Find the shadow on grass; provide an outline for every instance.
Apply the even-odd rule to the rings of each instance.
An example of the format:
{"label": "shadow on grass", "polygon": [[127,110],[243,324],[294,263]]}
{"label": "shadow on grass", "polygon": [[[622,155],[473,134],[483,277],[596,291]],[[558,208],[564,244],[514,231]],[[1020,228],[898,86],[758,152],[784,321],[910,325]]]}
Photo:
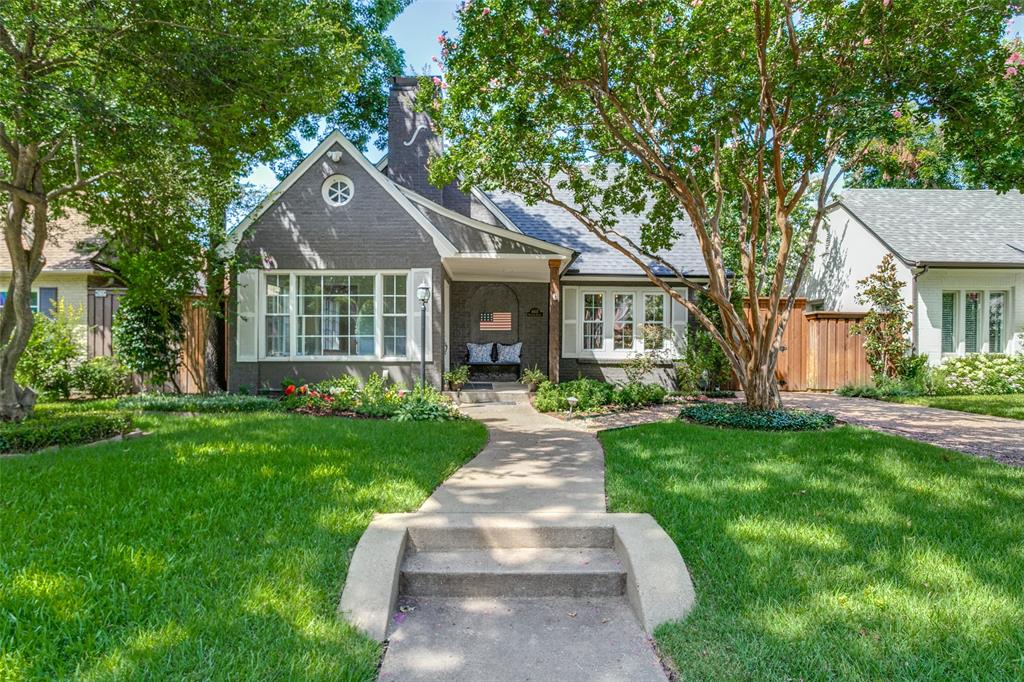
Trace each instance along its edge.
{"label": "shadow on grass", "polygon": [[335,610],[353,547],[375,512],[413,511],[441,481],[484,445],[484,428],[472,422],[416,424],[312,418],[275,413],[156,419],[157,433],[144,439],[0,462],[0,643],[0,678],[187,678],[373,680],[379,649],[336,618]]}
{"label": "shadow on grass", "polygon": [[688,620],[660,628],[657,641],[687,679],[798,679],[1019,678],[1024,665],[1024,538],[1024,472],[903,439],[849,427],[821,433],[772,434],[713,429],[679,423],[664,423],[604,434],[611,510],[651,513],[675,540],[695,580],[699,605]]}

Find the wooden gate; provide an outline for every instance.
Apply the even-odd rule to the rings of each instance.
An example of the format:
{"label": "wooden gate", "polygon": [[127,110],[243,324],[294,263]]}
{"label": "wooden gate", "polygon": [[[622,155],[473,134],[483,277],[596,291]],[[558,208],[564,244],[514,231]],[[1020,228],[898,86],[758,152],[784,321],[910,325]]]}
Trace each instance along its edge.
{"label": "wooden gate", "polygon": [[807,390],[833,390],[845,384],[865,384],[871,382],[872,372],[867,360],[863,345],[863,337],[851,334],[850,327],[864,317],[864,313],[840,312],[813,312],[805,315],[807,330]]}
{"label": "wooden gate", "polygon": [[[204,351],[207,310],[201,305],[203,298],[193,297],[187,300],[184,312],[184,340],[182,346],[182,361],[174,382],[170,382],[162,388],[169,392],[179,390],[184,393],[202,393],[205,389],[205,358]],[[89,358],[113,355],[112,326],[121,297],[126,292],[123,288],[89,289],[87,300],[87,350]],[[139,377],[135,377],[132,382],[140,388],[142,383]]]}

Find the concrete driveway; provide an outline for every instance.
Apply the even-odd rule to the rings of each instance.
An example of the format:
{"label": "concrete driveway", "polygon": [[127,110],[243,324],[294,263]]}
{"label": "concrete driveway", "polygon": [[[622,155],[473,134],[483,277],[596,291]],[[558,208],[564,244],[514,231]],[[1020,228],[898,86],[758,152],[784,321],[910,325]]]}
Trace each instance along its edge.
{"label": "concrete driveway", "polygon": [[783,393],[783,402],[786,407],[820,410],[834,414],[837,418],[850,423],[936,445],[941,447],[990,458],[1008,465],[1024,466],[1024,421],[913,405],[908,405],[861,398],[848,398],[830,394],[808,393]]}

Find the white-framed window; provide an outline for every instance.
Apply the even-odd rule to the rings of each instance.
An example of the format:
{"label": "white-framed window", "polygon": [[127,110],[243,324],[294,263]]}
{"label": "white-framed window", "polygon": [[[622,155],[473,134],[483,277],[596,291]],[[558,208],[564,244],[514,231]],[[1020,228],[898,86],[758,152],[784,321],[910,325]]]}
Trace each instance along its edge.
{"label": "white-framed window", "polygon": [[[32,313],[39,313],[39,290],[31,290],[30,295],[30,308]],[[0,291],[0,309],[2,309],[6,303],[7,295],[7,291]]]}
{"label": "white-framed window", "polygon": [[941,297],[941,354],[946,355],[955,355],[977,353],[1002,353],[1006,351],[1009,307],[1009,292],[1003,290],[959,289],[943,291]]}
{"label": "white-framed window", "polygon": [[645,288],[623,289],[621,285],[570,287],[578,293],[566,298],[575,304],[573,313],[567,313],[565,333],[574,335],[574,343],[568,344],[570,349],[565,357],[579,357],[613,361],[624,360],[654,344],[659,348],[674,349],[680,330],[685,330],[685,312],[674,313],[670,296],[660,289]]}
{"label": "white-framed window", "polygon": [[291,343],[291,275],[279,275],[267,275],[265,279],[265,321],[266,355],[270,357],[281,357],[290,355]]}
{"label": "white-framed window", "polygon": [[354,195],[354,186],[351,180],[346,176],[337,174],[328,177],[324,182],[322,186],[322,195],[325,202],[330,205],[338,207],[343,206],[350,202]]}
{"label": "white-framed window", "polygon": [[408,288],[408,276],[403,274],[383,275],[382,319],[383,323],[383,355],[387,357],[401,357],[407,355],[407,309],[409,293]]}
{"label": "white-framed window", "polygon": [[412,271],[264,271],[260,273],[259,332],[259,358],[270,360],[372,360],[377,359],[406,360],[413,351],[408,330],[412,314],[419,314],[419,307],[413,310]]}
{"label": "white-framed window", "polygon": [[583,297],[583,322],[582,329],[583,335],[582,346],[583,350],[601,350],[603,346],[605,333],[604,316],[604,294],[600,292],[584,292]]}
{"label": "white-framed window", "polygon": [[614,314],[613,337],[613,350],[633,350],[635,341],[635,295],[631,293],[616,293],[613,298]]}

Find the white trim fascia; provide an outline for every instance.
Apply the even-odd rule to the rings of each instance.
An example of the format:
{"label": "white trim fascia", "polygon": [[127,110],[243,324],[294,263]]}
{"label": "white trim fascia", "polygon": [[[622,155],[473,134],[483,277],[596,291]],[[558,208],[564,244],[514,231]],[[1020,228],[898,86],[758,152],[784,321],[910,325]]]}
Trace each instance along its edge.
{"label": "white trim fascia", "polygon": [[507,259],[530,260],[567,260],[572,256],[559,254],[506,254],[490,252],[462,252],[448,258],[457,259],[466,259],[471,258],[500,260]]}
{"label": "white trim fascia", "polygon": [[[562,276],[562,281],[566,283],[580,284],[591,283],[614,283],[628,284],[632,285],[634,279],[638,283],[642,282],[644,286],[652,287],[656,287],[644,274],[622,275],[596,275],[575,274]],[[666,282],[677,283],[681,283],[682,280],[674,276],[664,276],[659,278]],[[689,280],[700,282],[708,279],[707,276],[701,275],[687,276]]]}
{"label": "white trim fascia", "polygon": [[567,258],[573,255],[574,251],[566,247],[529,236],[517,231],[511,234],[507,230],[470,218],[436,203],[410,189],[396,185],[402,193],[411,199],[414,204],[420,204],[448,218],[474,229],[496,236],[539,248],[548,249]]}
{"label": "white trim fascia", "polygon": [[409,199],[399,191],[398,186],[379,170],[338,130],[334,130],[284,179],[267,196],[230,234],[224,248],[228,254],[233,254],[246,230],[275,203],[278,198],[298,180],[336,142],[374,179],[388,192],[431,237],[438,252],[442,257],[454,255],[458,252],[456,248],[422,213],[417,210]]}
{"label": "white trim fascia", "polygon": [[474,196],[508,229],[514,232],[522,234],[521,230],[494,202],[491,198],[486,195],[483,191],[476,188],[472,188],[470,193]]}
{"label": "white trim fascia", "polygon": [[[94,269],[43,269],[38,276],[41,276],[80,275],[97,274],[107,276],[113,274],[102,270]],[[0,276],[13,276],[13,270],[0,270]]]}
{"label": "white trim fascia", "polygon": [[383,172],[387,168],[388,156],[386,153],[383,157],[374,164],[378,171]]}

